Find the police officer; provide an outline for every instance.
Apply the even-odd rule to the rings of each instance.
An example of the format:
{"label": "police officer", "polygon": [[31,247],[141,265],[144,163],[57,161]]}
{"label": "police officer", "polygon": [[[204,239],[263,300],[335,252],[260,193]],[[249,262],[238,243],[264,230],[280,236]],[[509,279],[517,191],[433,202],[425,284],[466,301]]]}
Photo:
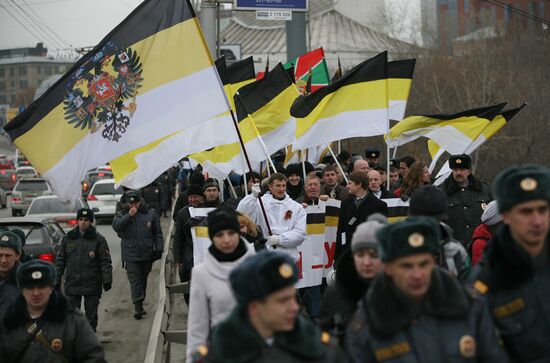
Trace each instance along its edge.
{"label": "police officer", "polygon": [[163,250],[163,241],[162,232],[158,215],[153,211],[149,210],[145,205],[141,203],[141,194],[137,191],[128,191],[126,198],[128,203],[125,209],[117,214],[113,222],[113,228],[121,239],[121,249],[122,259],[126,269],[128,279],[130,284],[132,301],[135,307],[135,311],[134,315],[135,319],[141,319],[145,313],[142,305],[146,295],[147,280],[152,267],[153,262],[161,258]]}
{"label": "police officer", "polygon": [[17,281],[20,292],[15,301],[9,308],[3,321],[3,327],[0,339],[1,362],[10,363],[32,363],[36,362],[47,363],[72,362],[105,362],[104,351],[91,327],[84,316],[80,312],[73,309],[62,294],[53,289],[57,281],[55,267],[48,262],[37,260],[31,260],[19,266],[17,270]]}
{"label": "police officer", "polygon": [[365,152],[365,159],[369,164],[372,168],[377,165],[379,164],[380,158],[380,150],[376,148],[367,148]]}
{"label": "police officer", "polygon": [[74,308],[81,309],[82,298],[84,302],[85,312],[92,329],[96,331],[98,320],[98,308],[101,296],[102,290],[109,291],[112,285],[112,263],[108,245],[104,236],[100,234],[92,224],[94,220],[93,211],[87,208],[77,210],[77,221],[78,225],[63,237],[55,262],[59,287],[63,276],[65,276],[64,291],[67,298]]}
{"label": "police officer", "polygon": [[513,166],[501,172],[494,181],[493,190],[504,225],[498,229],[487,249],[485,257],[480,267],[481,272],[473,286],[480,292],[486,295],[495,324],[499,330],[506,349],[515,362],[550,362],[550,265],[548,236],[550,216],[550,169],[540,166],[528,165],[523,167]]}
{"label": "police officer", "polygon": [[197,361],[212,362],[342,362],[343,359],[335,341],[328,333],[322,333],[316,326],[299,314],[299,306],[296,300],[296,290],[294,286],[298,279],[298,272],[294,260],[286,254],[265,251],[250,257],[233,270],[230,275],[230,282],[237,301],[237,306],[225,321],[221,322],[211,333],[209,347],[202,346],[198,351]]}
{"label": "police officer", "polygon": [[466,290],[457,279],[437,268],[434,255],[439,252],[440,230],[436,221],[431,217],[418,216],[384,227],[377,232],[381,247],[382,259],[385,263],[384,273],[376,278],[370,287],[363,304],[358,309],[348,328],[346,345],[351,362],[425,362],[506,362],[506,356],[499,346],[494,327],[486,305],[481,298]]}
{"label": "police officer", "polygon": [[0,233],[0,319],[2,318],[7,308],[15,299],[18,293],[16,278],[16,270],[19,263],[19,259],[21,255],[22,246],[20,238],[14,233],[10,231],[4,231]]}
{"label": "police officer", "polygon": [[452,155],[449,159],[449,165],[452,170],[452,174],[446,179],[440,187],[447,195],[448,203],[447,211],[449,219],[449,224],[453,232],[454,237],[465,246],[471,241],[474,229],[478,225],[485,206],[493,199],[491,195],[489,186],[474,176],[471,172],[471,165],[472,161],[470,155]]}

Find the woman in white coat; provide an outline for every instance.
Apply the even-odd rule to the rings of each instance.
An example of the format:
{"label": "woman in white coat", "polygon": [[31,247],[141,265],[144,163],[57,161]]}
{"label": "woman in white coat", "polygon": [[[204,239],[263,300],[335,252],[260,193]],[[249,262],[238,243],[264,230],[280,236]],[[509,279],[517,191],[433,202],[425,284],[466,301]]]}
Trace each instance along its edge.
{"label": "woman in white coat", "polygon": [[187,341],[187,362],[193,362],[192,358],[201,344],[206,344],[211,328],[226,318],[236,305],[235,299],[230,289],[229,274],[234,268],[247,258],[254,254],[254,247],[239,235],[240,228],[236,212],[221,208],[209,213],[207,220],[209,235],[212,242],[203,262],[193,267],[188,318]]}

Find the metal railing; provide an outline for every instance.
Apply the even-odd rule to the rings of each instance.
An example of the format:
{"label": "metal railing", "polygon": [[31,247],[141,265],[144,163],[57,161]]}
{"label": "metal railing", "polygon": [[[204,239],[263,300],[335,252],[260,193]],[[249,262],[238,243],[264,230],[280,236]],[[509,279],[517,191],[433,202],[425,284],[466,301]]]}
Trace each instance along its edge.
{"label": "metal railing", "polygon": [[175,294],[189,293],[189,286],[187,282],[183,283],[173,283],[176,279],[177,273],[173,259],[171,237],[175,221],[171,220],[169,230],[165,240],[165,246],[163,255],[161,259],[161,267],[159,281],[159,293],[157,307],[154,317],[144,362],[147,363],[153,363],[170,362],[171,350],[171,344],[186,344],[187,338],[187,334],[186,330],[170,330],[171,318],[174,314],[172,301]]}

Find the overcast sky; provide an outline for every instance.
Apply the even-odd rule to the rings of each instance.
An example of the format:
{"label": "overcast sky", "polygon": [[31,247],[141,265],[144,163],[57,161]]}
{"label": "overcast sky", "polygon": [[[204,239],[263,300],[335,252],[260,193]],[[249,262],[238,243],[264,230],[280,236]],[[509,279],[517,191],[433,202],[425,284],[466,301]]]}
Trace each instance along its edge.
{"label": "overcast sky", "polygon": [[[134,8],[140,4],[142,0],[0,0],[0,49],[35,46],[39,42],[43,42],[48,49],[60,49],[72,47],[81,47],[94,46],[130,13]],[[19,22],[14,19],[15,16]]]}

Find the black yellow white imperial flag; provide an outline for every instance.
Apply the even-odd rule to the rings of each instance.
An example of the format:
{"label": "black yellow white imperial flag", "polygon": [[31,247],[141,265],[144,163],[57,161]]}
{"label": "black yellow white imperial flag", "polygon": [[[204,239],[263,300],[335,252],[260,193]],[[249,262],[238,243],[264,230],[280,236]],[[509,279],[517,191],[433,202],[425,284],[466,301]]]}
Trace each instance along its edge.
{"label": "black yellow white imperial flag", "polygon": [[87,170],[102,164],[130,151],[190,126],[198,124],[228,110],[229,106],[194,11],[188,0],[146,0],[115,28],[89,53],[84,56],[38,100],[4,128],[10,137],[41,174],[51,182],[55,192],[64,200],[76,198],[80,192],[80,182]]}

